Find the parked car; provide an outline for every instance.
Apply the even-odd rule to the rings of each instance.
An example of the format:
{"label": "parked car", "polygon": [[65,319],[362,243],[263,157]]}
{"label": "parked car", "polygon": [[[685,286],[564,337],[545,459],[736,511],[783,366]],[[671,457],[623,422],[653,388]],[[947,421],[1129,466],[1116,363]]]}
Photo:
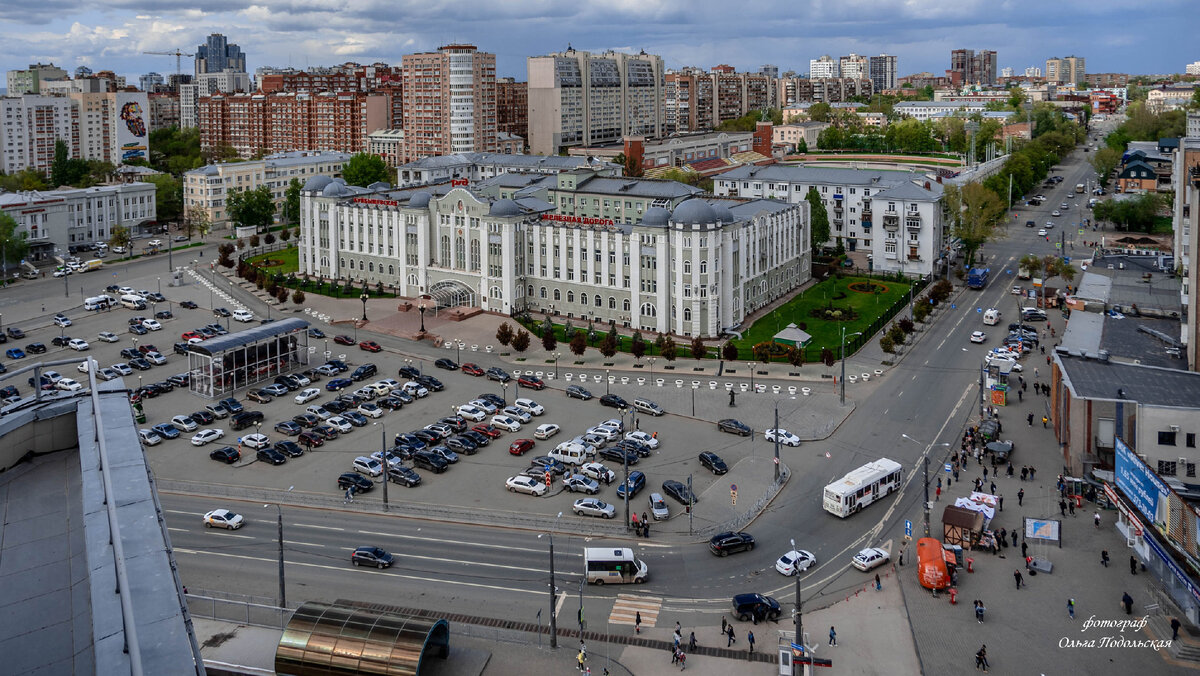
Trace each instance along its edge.
{"label": "parked car", "polygon": [[747,593],[734,596],[732,600],[732,615],[741,621],[760,620],[778,620],[782,613],[781,607],[777,600],[772,597],[756,593]]}
{"label": "parked car", "polygon": [[617,496],[623,499],[628,491],[629,497],[632,498],[646,486],[646,478],[643,472],[636,470],[629,473],[628,480],[617,487]]}
{"label": "parked car", "polygon": [[461,367],[462,372],[468,375],[479,377],[484,375],[484,370],[477,365],[472,363],[464,363]]}
{"label": "parked car", "polygon": [[506,479],[506,488],[511,492],[520,492],[537,496],[542,496],[549,490],[544,482],[540,482],[531,477],[521,475],[517,475]]}
{"label": "parked car", "polygon": [[541,391],[546,387],[545,382],[535,376],[526,374],[519,377],[517,381],[519,386]]}
{"label": "parked car", "polygon": [[286,463],[287,459],[286,455],[277,450],[273,447],[260,448],[256,453],[256,457],[258,461],[267,463],[273,465],[280,465]]}
{"label": "parked car", "polygon": [[340,475],[337,480],[338,488],[342,490],[348,490],[352,488],[359,493],[370,491],[374,486],[374,482],[370,479],[355,472],[348,472]]}
{"label": "parked car", "polygon": [[699,453],[699,461],[702,466],[708,469],[715,475],[722,475],[728,472],[728,466],[720,456],[713,452],[709,451]]}
{"label": "parked car", "polygon": [[616,510],[615,506],[595,498],[583,498],[575,501],[572,506],[572,511],[576,514],[582,516],[591,516],[609,519],[614,518]]}
{"label": "parked car", "polygon": [[537,439],[543,440],[551,438],[560,431],[560,427],[556,424],[548,423],[539,426],[535,429],[534,436]]}
{"label": "parked car", "polygon": [[214,450],[210,452],[210,458],[216,460],[224,462],[227,464],[232,464],[236,462],[240,459],[240,452],[235,448],[230,446],[226,446]]}
{"label": "parked car", "polygon": [[569,398],[577,398],[583,400],[590,400],[594,396],[586,389],[577,385],[568,385],[565,390],[565,395]]}
{"label": "parked car", "polygon": [[563,477],[563,484],[565,489],[570,492],[583,492],[589,495],[595,495],[599,490],[599,484],[593,479],[581,474],[568,474]]}
{"label": "parked car", "polygon": [[413,487],[421,484],[421,478],[419,474],[412,469],[401,466],[389,466],[387,474],[388,481],[408,487]]}
{"label": "parked car", "polygon": [[662,495],[657,492],[652,492],[648,498],[648,502],[651,516],[656,520],[664,520],[669,518],[669,509]]}
{"label": "parked car", "polygon": [[686,506],[695,504],[698,500],[694,494],[684,483],[674,480],[668,480],[663,482],[662,487],[664,493]]}
{"label": "parked car", "polygon": [[856,568],[865,572],[884,564],[889,560],[890,556],[886,550],[879,548],[868,548],[862,550],[855,555],[852,560],[851,565]]}
{"label": "parked car", "polygon": [[458,370],[459,366],[453,360],[442,358],[435,361],[434,365],[438,368],[446,370]]}
{"label": "parked car", "polygon": [[491,367],[486,370],[487,379],[505,383],[509,382],[512,378],[511,374],[498,367]]}
{"label": "parked car", "polygon": [[753,550],[755,544],[754,539],[749,533],[743,532],[725,532],[716,535],[710,538],[709,547],[710,551],[714,554],[722,557],[727,556],[731,553]]}

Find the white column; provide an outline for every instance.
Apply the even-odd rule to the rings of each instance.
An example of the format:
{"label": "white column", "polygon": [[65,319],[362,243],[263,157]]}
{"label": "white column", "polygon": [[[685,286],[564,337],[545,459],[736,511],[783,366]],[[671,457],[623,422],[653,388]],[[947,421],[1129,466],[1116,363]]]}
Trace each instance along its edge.
{"label": "white column", "polygon": [[657,266],[655,277],[657,285],[657,291],[655,295],[655,302],[659,309],[657,319],[657,331],[666,333],[676,326],[671,311],[674,295],[670,284],[673,280],[669,276],[669,257],[672,246],[668,238],[677,237],[677,233],[673,228],[669,228],[656,237],[655,247]]}
{"label": "white column", "polygon": [[[502,281],[500,286],[504,296],[500,307],[493,306],[492,310],[498,310],[509,313],[515,298],[514,279],[514,270],[515,260],[513,248],[514,243],[513,232],[514,224],[501,224]],[[480,254],[486,257],[486,242]],[[486,273],[486,264],[482,268],[482,272]]]}

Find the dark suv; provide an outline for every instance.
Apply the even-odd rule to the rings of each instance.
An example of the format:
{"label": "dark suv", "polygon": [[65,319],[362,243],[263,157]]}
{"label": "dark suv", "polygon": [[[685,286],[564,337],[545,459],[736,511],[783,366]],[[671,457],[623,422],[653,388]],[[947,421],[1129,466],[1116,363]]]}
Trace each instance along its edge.
{"label": "dark suv", "polygon": [[509,382],[512,378],[511,374],[497,367],[491,367],[486,370],[485,374],[488,379],[505,383]]}
{"label": "dark suv", "polygon": [[753,620],[756,624],[759,619],[768,619],[777,621],[781,614],[781,608],[777,600],[772,597],[756,593],[748,593],[734,596],[732,600],[732,607],[733,615],[742,621]]}
{"label": "dark suv", "polygon": [[373,364],[363,364],[356,368],[351,375],[351,380],[356,381],[360,381],[377,374],[377,367]]}
{"label": "dark suv", "polygon": [[709,470],[715,475],[720,475],[724,474],[728,471],[728,467],[724,460],[714,452],[706,451],[699,454],[698,458],[701,465]]}
{"label": "dark suv", "polygon": [[445,471],[449,467],[449,462],[439,455],[427,450],[422,450],[413,454],[412,459],[414,466],[438,473]]}
{"label": "dark suv", "polygon": [[622,409],[628,407],[628,403],[620,396],[612,394],[608,394],[601,396],[599,401],[602,406],[605,406]]}
{"label": "dark suv", "polygon": [[260,411],[243,411],[233,415],[230,419],[230,429],[235,431],[249,428],[264,420],[264,414]]}
{"label": "dark suv", "polygon": [[716,555],[724,557],[731,553],[746,551],[751,551],[754,547],[754,539],[749,533],[741,532],[726,532],[713,536],[710,540],[709,547],[711,552]]}
{"label": "dark suv", "polygon": [[634,471],[629,473],[628,482],[617,486],[617,498],[624,498],[627,490],[629,491],[629,497],[633,497],[645,487],[646,481],[644,473],[640,471]]}

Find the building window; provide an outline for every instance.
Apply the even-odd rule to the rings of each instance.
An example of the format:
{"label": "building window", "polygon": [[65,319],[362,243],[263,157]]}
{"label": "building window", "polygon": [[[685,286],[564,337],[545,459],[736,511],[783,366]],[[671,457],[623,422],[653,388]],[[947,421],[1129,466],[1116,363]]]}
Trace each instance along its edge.
{"label": "building window", "polygon": [[569,303],[573,303],[574,301],[574,295],[573,291],[568,291],[567,294],[567,302]]}
{"label": "building window", "polygon": [[641,307],[641,315],[651,317],[656,317],[656,306],[652,303],[644,303]]}
{"label": "building window", "polygon": [[1166,432],[1160,431],[1158,434],[1158,444],[1165,446],[1176,446],[1176,432],[1172,431]]}
{"label": "building window", "polygon": [[561,293],[559,289],[555,289],[553,292],[553,298],[556,302],[561,300]]}
{"label": "building window", "polygon": [[547,297],[546,287],[540,287],[539,292],[539,297],[542,299],[548,298]]}
{"label": "building window", "polygon": [[589,303],[589,295],[585,293],[580,295],[580,303],[586,307]]}
{"label": "building window", "polygon": [[616,301],[615,297],[609,297],[609,309],[616,309]]}
{"label": "building window", "polygon": [[690,261],[684,261],[683,270],[684,274],[691,274],[692,268]]}
{"label": "building window", "polygon": [[692,321],[692,313],[691,308],[685,308],[684,311],[684,318],[683,316],[684,321]]}
{"label": "building window", "polygon": [[480,271],[480,248],[479,241],[473,238],[470,245],[471,254],[470,252],[471,271]]}
{"label": "building window", "polygon": [[1161,476],[1176,476],[1177,472],[1177,463],[1174,461],[1169,461],[1159,460],[1157,464],[1158,465],[1158,469],[1157,473]]}
{"label": "building window", "polygon": [[442,266],[449,267],[451,261],[450,250],[450,237],[446,235],[443,235],[440,240],[440,251],[439,262]]}
{"label": "building window", "polygon": [[600,294],[597,294],[594,298],[594,305],[597,307],[603,307],[602,298]]}
{"label": "building window", "polygon": [[1185,443],[1186,447],[1191,448],[1196,448],[1196,433],[1186,433],[1185,438]]}

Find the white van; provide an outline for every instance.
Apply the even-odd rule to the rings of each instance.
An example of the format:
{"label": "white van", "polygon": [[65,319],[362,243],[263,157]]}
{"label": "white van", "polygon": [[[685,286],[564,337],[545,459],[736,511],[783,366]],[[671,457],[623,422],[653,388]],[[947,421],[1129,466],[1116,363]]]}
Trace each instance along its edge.
{"label": "white van", "polygon": [[126,294],[121,296],[120,301],[122,306],[128,309],[138,310],[142,310],[146,309],[146,303],[145,299],[138,295],[134,294]]}
{"label": "white van", "polygon": [[102,310],[107,309],[110,305],[110,297],[102,295],[85,299],[84,305],[84,309],[89,311]]}
{"label": "white van", "polygon": [[983,323],[986,325],[997,325],[1001,320],[1001,312],[995,308],[990,308],[983,313]]}
{"label": "white van", "polygon": [[584,447],[580,444],[567,441],[560,444],[552,451],[549,453],[549,457],[568,465],[582,465],[590,460]]}

